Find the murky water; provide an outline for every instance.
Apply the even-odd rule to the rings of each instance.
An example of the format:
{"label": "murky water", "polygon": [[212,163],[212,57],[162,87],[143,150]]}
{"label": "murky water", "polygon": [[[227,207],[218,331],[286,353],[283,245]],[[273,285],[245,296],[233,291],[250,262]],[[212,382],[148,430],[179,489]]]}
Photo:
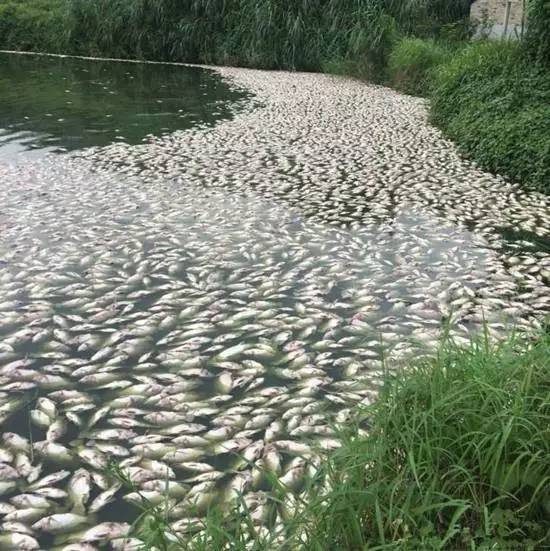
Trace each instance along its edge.
{"label": "murky water", "polygon": [[[46,133],[68,152],[0,164],[0,414],[3,425],[0,494],[4,522],[21,522],[45,548],[64,542],[98,544],[128,529],[123,523],[135,519],[135,492],[118,486],[116,479],[105,471],[110,462],[122,467],[139,491],[155,502],[164,499],[167,476],[169,509],[174,531],[182,533],[213,504],[227,502],[243,491],[258,523],[276,530],[283,510],[272,516],[267,472],[278,474],[290,493],[298,494],[316,464],[319,450],[338,447],[333,422],[344,422],[358,405],[372,402],[385,369],[398,370],[412,357],[436,346],[444,324],[461,344],[486,323],[488,332],[498,338],[513,326],[521,330],[537,328],[550,306],[548,287],[550,257],[545,247],[520,248],[522,239],[545,244],[550,226],[549,199],[525,192],[460,160],[454,149],[426,124],[424,103],[380,88],[325,76],[224,69],[215,74],[179,67],[48,60],[47,69],[72,79],[71,92],[88,97],[90,70],[119,98],[109,109],[127,143],[114,143],[113,128],[102,120],[100,105],[78,100],[80,113],[71,125],[82,141],[66,135],[34,110],[36,136]],[[171,125],[135,126],[136,116],[157,98],[173,96]],[[188,109],[195,100],[200,117],[195,126],[179,126],[178,109]],[[32,78],[24,66],[40,61],[9,59],[24,80]],[[156,78],[141,78],[140,94],[127,83],[127,71]],[[89,142],[84,129],[103,124],[102,140]],[[66,109],[53,93],[44,112]],[[7,533],[18,534],[22,526],[7,524]],[[214,88],[200,94],[203,82]],[[13,109],[9,120],[18,125]]]}
{"label": "murky water", "polygon": [[136,144],[148,141],[151,136],[160,136],[199,124],[210,124],[227,117],[229,104],[244,95],[235,89],[230,89],[210,71],[189,67],[176,70],[169,66],[160,64],[117,63],[42,56],[17,56],[0,53],[0,160],[16,160],[21,152],[25,158],[40,156],[49,151],[61,152],[119,142]]}

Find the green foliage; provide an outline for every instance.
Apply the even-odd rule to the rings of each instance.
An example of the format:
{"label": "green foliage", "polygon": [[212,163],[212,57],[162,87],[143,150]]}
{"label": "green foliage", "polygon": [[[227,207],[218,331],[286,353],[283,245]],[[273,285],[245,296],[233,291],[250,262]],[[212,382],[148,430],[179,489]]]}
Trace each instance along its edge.
{"label": "green foliage", "polygon": [[469,16],[471,0],[455,0],[451,2],[447,0],[412,0],[400,3],[399,11],[403,29],[407,34],[422,37],[435,37],[445,39],[452,39],[469,36],[470,30]]}
{"label": "green foliage", "polygon": [[533,59],[540,63],[550,67],[550,0],[530,0],[528,14],[528,24],[526,40],[527,49]]}
{"label": "green foliage", "polygon": [[396,22],[380,0],[368,0],[358,3],[352,0],[306,1],[302,2],[263,0],[197,0],[185,3],[168,0],[153,2],[146,0],[71,0],[72,47],[76,52],[123,57],[137,57],[164,60],[181,60],[194,62],[230,64],[267,68],[318,70],[324,61],[365,57],[375,67],[381,66],[391,44]]}
{"label": "green foliage", "polygon": [[65,13],[66,7],[65,0],[35,0],[31,2],[27,0],[0,0],[0,45],[3,49],[26,50],[44,50],[54,52],[61,52],[66,50],[67,44],[67,30],[65,22]]}
{"label": "green foliage", "polygon": [[447,46],[431,39],[405,38],[398,43],[389,56],[388,69],[389,83],[394,87],[409,94],[418,95],[428,95],[433,77],[433,70],[451,57],[451,49]]}
{"label": "green foliage", "polygon": [[539,66],[525,61],[522,57],[522,50],[518,44],[505,42],[480,42],[470,45],[437,70],[432,101],[432,119],[449,137],[457,142],[462,151],[488,170],[505,175],[529,187],[546,193],[550,191],[550,73]]}
{"label": "green foliage", "polygon": [[463,19],[455,21],[441,26],[437,36],[438,40],[451,44],[462,44],[472,39],[477,34],[483,34],[484,30],[484,24],[472,21],[469,16]]}

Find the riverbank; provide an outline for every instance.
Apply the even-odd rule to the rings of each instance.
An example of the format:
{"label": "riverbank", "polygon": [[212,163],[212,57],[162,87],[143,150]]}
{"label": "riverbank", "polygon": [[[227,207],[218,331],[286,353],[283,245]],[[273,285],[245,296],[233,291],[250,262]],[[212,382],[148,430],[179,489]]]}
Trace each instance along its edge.
{"label": "riverbank", "polygon": [[23,0],[0,0],[0,48],[86,55],[241,66],[257,68],[318,71],[338,73],[389,85],[409,93],[424,95],[432,100],[432,122],[459,146],[462,153],[485,169],[543,193],[550,192],[550,80],[545,45],[549,13],[541,0],[532,3],[530,31],[525,45],[495,42],[467,44],[474,30],[467,22],[469,2],[457,2],[451,7],[435,2],[426,6],[399,0],[386,3],[368,2],[359,10],[353,2],[332,2],[322,8],[317,2],[285,4],[266,1],[262,8],[246,6],[247,0],[232,3],[198,2],[192,7],[177,7],[167,3],[150,6],[129,0],[105,1],[58,0],[54,3]]}

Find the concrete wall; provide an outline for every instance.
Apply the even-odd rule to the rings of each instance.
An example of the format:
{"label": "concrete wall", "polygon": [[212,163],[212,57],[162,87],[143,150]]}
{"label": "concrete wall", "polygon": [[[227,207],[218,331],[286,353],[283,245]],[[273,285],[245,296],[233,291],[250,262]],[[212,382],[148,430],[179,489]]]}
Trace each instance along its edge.
{"label": "concrete wall", "polygon": [[477,0],[472,4],[471,11],[471,17],[473,21],[482,23],[487,22],[488,32],[491,37],[516,37],[521,35],[524,11],[524,4],[523,0]]}

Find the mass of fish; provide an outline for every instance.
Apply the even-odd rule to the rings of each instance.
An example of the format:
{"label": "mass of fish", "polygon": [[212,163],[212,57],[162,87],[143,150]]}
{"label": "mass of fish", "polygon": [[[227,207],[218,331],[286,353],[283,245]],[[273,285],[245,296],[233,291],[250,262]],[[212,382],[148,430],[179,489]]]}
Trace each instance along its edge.
{"label": "mass of fish", "polygon": [[[290,496],[299,495],[326,451],[339,447],[337,426],[352,417],[356,408],[373,401],[386,370],[400,370],[412,358],[437,347],[444,330],[462,345],[483,328],[496,339],[510,330],[537,330],[550,310],[550,253],[505,243],[501,228],[514,228],[546,239],[550,230],[550,200],[481,171],[458,156],[456,149],[427,124],[425,101],[359,82],[319,75],[219,69],[222,76],[255,94],[252,103],[235,105],[234,119],[156,139],[138,147],[119,144],[0,168],[0,549],[139,549],[139,542],[127,535],[143,496],[152,504],[166,503],[173,532],[189,538],[207,508],[244,497],[258,526],[268,530],[286,515],[284,504],[269,515],[270,475],[276,475]],[[130,488],[113,473],[113,465],[132,483]]]}

